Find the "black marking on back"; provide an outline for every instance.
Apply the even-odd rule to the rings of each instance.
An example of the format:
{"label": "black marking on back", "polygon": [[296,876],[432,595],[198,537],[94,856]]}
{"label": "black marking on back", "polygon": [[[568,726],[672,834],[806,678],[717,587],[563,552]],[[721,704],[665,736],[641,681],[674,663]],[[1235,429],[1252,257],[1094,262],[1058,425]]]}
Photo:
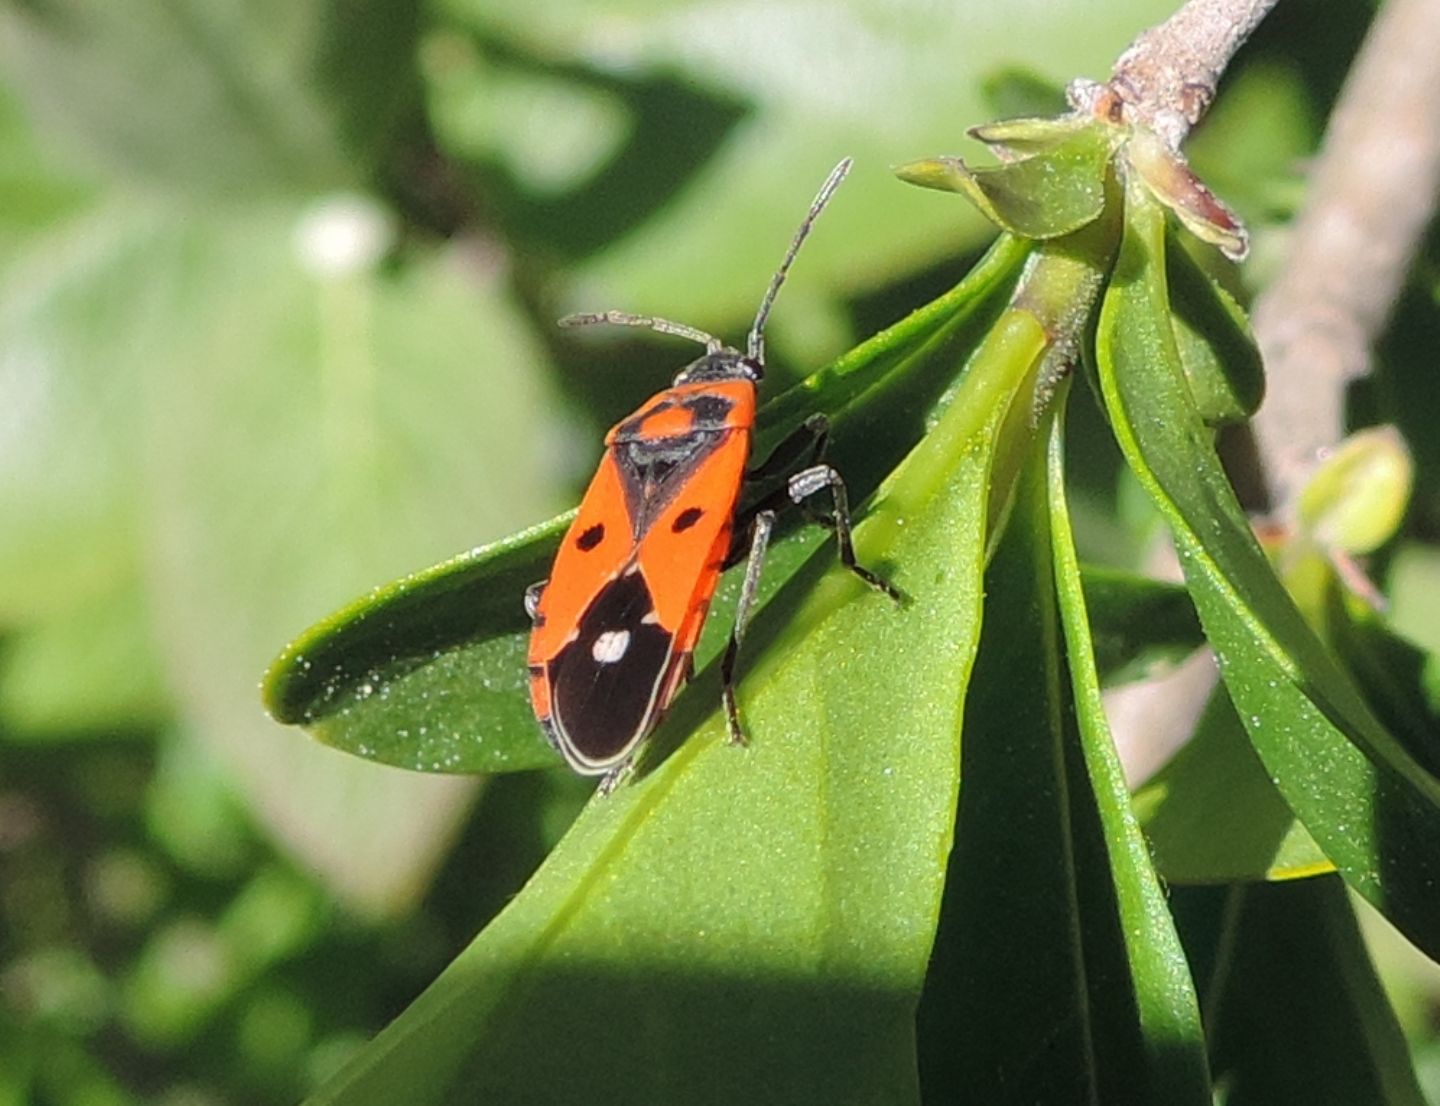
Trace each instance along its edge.
{"label": "black marking on back", "polygon": [[638,542],[706,458],[731,434],[745,432],[726,424],[735,403],[725,396],[701,393],[684,398],[680,403],[691,416],[689,425],[670,434],[659,435],[645,431],[645,425],[651,415],[674,407],[674,400],[662,399],[639,415],[620,424],[611,440],[611,450],[619,470],[634,540]]}
{"label": "black marking on back", "polygon": [[[642,575],[634,570],[611,581],[601,590],[579,620],[576,639],[561,649],[550,664],[552,715],[572,747],[586,759],[602,763],[618,757],[653,724],[658,714],[656,701],[668,664],[673,637],[656,623],[642,621],[655,604]],[[629,631],[629,644],[618,661],[601,664],[592,655],[597,640],[605,633],[619,630]]]}
{"label": "black marking on back", "polygon": [[706,429],[723,429],[727,419],[734,406],[731,400],[721,395],[700,394],[689,398],[684,401],[685,408],[692,413],[697,428]]}
{"label": "black marking on back", "polygon": [[696,524],[703,516],[705,512],[702,508],[692,506],[684,510],[674,521],[671,528],[674,533],[684,532]]}
{"label": "black marking on back", "polygon": [[577,536],[575,543],[576,547],[582,551],[588,551],[596,547],[604,539],[605,533],[604,523],[596,523]]}
{"label": "black marking on back", "polygon": [[643,437],[645,433],[645,424],[651,417],[672,409],[676,405],[673,400],[665,398],[644,409],[641,413],[626,420],[620,424],[616,434],[616,441],[625,441]]}

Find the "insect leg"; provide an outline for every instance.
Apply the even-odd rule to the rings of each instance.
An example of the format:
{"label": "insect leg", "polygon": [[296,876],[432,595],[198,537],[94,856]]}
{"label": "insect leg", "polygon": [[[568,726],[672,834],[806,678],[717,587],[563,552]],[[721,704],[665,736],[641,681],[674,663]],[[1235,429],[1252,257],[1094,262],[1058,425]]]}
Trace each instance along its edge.
{"label": "insect leg", "polygon": [[597,789],[597,794],[602,797],[609,795],[634,772],[635,765],[633,755],[604,775],[601,779]]}
{"label": "insect leg", "polygon": [[829,437],[829,420],[823,413],[814,413],[806,419],[804,423],[781,441],[765,460],[747,473],[746,479],[753,483],[763,483],[780,477],[795,470],[798,458],[808,453],[808,459],[803,462],[803,466],[812,466],[821,462],[824,456]]}
{"label": "insect leg", "polygon": [[853,547],[846,489],[843,479],[835,469],[825,464],[815,464],[793,475],[787,485],[788,494],[794,503],[804,509],[804,501],[813,495],[826,489],[830,492],[832,509],[828,516],[821,516],[823,523],[835,532],[840,561],[844,566],[871,586],[883,592],[898,603],[902,601],[901,593],[893,585],[858,563]]}
{"label": "insect leg", "polygon": [[751,521],[751,542],[731,636],[721,662],[722,697],[725,708],[729,735],[732,744],[743,745],[747,743],[740,724],[735,691],[735,668],[742,639],[751,617],[765,555],[776,515],[770,510],[760,510]]}
{"label": "insect leg", "polygon": [[527,588],[524,595],[524,609],[533,622],[537,619],[540,600],[545,586],[549,580],[534,583]]}

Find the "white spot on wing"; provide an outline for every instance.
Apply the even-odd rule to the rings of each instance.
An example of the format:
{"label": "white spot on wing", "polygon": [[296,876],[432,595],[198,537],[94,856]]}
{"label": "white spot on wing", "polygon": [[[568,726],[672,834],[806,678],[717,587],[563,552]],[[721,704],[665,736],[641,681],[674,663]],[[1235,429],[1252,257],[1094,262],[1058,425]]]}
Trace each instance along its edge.
{"label": "white spot on wing", "polygon": [[629,630],[622,629],[618,630],[607,630],[599,635],[592,646],[591,653],[595,662],[599,664],[615,664],[624,657],[630,643],[631,635]]}

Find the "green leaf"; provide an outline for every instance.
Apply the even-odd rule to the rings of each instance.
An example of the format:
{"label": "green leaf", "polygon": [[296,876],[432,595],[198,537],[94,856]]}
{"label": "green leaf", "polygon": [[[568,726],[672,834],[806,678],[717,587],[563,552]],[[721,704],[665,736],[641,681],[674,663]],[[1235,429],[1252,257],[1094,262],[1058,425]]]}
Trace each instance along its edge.
{"label": "green leaf", "polygon": [[1365,693],[1380,719],[1406,746],[1413,757],[1433,774],[1440,775],[1440,681],[1440,663],[1433,652],[1427,651],[1395,631],[1381,614],[1333,578],[1326,596],[1327,613],[1326,624],[1332,646]]}
{"label": "green leaf", "polygon": [[1185,884],[1304,878],[1335,869],[1306,831],[1268,777],[1223,686],[1214,692],[1187,744],[1135,794],[1134,804],[1151,844],[1155,865],[1168,883]]}
{"label": "green leaf", "polygon": [[7,86],[0,89],[0,148],[5,149],[6,155],[0,167],[0,259],[7,265],[18,247],[28,236],[53,224],[93,200],[92,191],[80,175],[57,163],[24,117],[17,99]]}
{"label": "green leaf", "polygon": [[982,89],[989,115],[1000,120],[1051,117],[1060,115],[1067,110],[1067,106],[1064,88],[1058,83],[1028,68],[1011,64],[1003,66],[986,74],[982,81]]}
{"label": "green leaf", "polygon": [[909,163],[894,170],[901,179],[923,187],[962,193],[1002,230],[1031,239],[1051,239],[1075,232],[1100,217],[1106,198],[1105,180],[1112,151],[1110,129],[1097,124],[1074,129],[1065,121],[1070,134],[1062,141],[1018,160],[991,167],[971,168],[958,158],[942,157]]}
{"label": "green leaf", "polygon": [[398,115],[415,107],[417,86],[413,71],[419,7],[415,0],[265,0],[238,6],[210,0],[179,0],[121,7],[103,0],[47,0],[9,6],[0,13],[0,52],[7,76],[53,136],[93,161],[153,184],[203,195],[252,196],[257,192],[362,185]]}
{"label": "green leaf", "polygon": [[[1048,463],[1048,497],[1055,578],[1082,761],[1077,762],[1073,745],[1067,752],[1071,782],[1070,803],[1090,819],[1078,767],[1082,762],[1093,796],[1093,809],[1113,883],[1114,915],[1109,924],[1122,936],[1150,1099],[1157,1103],[1210,1103],[1211,1093],[1199,1006],[1186,958],[1135,814],[1103,707],[1083,589],[1069,521],[1063,471],[1063,438],[1058,419],[1051,436]],[[1124,1064],[1111,1070],[1116,1092],[1104,1095],[1102,1101],[1119,1101],[1131,1086],[1132,1067]],[[1083,894],[1079,902],[1091,928],[1098,923]],[[1077,859],[1083,863],[1085,837],[1077,824]],[[1097,988],[1105,977],[1092,963],[1088,970]]]}
{"label": "green leaf", "polygon": [[961,794],[940,922],[918,1021],[920,1070],[927,1101],[1099,1102],[1094,1035],[1101,1031],[1087,994],[1086,955],[1101,959],[1102,950],[1084,948],[1064,749],[1075,738],[1066,709],[1070,699],[1060,649],[1042,474],[1037,471],[1040,450],[1032,442],[1007,522],[985,576],[985,623],[964,717]]}
{"label": "green leaf", "polygon": [[1204,636],[1186,589],[1126,571],[1097,565],[1082,566],[1085,602],[1089,613],[1095,659],[1103,684],[1108,686],[1148,678],[1158,671],[1179,662],[1204,643]]}
{"label": "green leaf", "polygon": [[[752,743],[747,750],[727,745],[713,690],[714,665],[699,677],[702,694],[681,697],[634,783],[591,803],[528,886],[426,993],[310,1101],[321,1104],[587,1100],[599,1088],[616,1101],[832,1103],[838,1101],[915,1102],[914,1009],[928,962],[958,786],[960,717],[978,630],[990,458],[1006,409],[1043,354],[1047,335],[1031,318],[1011,312],[970,362],[963,382],[936,425],[881,490],[855,536],[860,559],[883,568],[911,600],[899,607],[838,568],[828,545],[761,611],[749,635],[739,695]],[[584,1048],[556,1024],[584,1024]]]}
{"label": "green leaf", "polygon": [[[456,772],[494,772],[556,762],[556,757],[540,737],[526,694],[524,656],[529,629],[520,600],[526,586],[544,577],[569,515],[382,588],[305,633],[274,662],[265,684],[266,704],[278,720],[305,725],[318,739],[362,756],[414,769]],[[995,300],[1017,271],[1027,247],[1003,239],[956,289],[769,403],[762,412],[760,452],[814,411],[832,417],[832,459],[844,473],[857,504],[923,432],[935,397],[993,314]],[[813,549],[820,537],[810,528],[783,536],[767,559],[765,578],[773,589]],[[701,667],[722,648],[737,580],[733,573],[716,604],[696,658]]]}
{"label": "green leaf", "polygon": [[1056,432],[1052,486],[1047,492],[1046,436],[1034,441],[1006,527],[986,575],[986,623],[965,717],[961,798],[939,933],[920,1014],[920,1064],[927,1100],[962,1101],[1209,1103],[1198,1011],[1185,963],[1139,832],[1099,705],[1099,691],[1083,631],[1062,633],[1062,621],[1085,617],[1058,477],[1059,436]]}
{"label": "green leaf", "polygon": [[1426,1101],[1417,1084],[1408,1045],[1376,975],[1343,884],[1334,877],[1231,888],[1226,894],[1224,942],[1207,1001],[1207,1021],[1212,1035],[1217,1079],[1227,1088],[1226,1106],[1350,1106],[1359,1102],[1379,1106],[1421,1106]]}
{"label": "green leaf", "polygon": [[1167,239],[1166,276],[1177,350],[1196,406],[1204,420],[1213,426],[1242,421],[1258,410],[1264,394],[1264,368],[1245,313],[1233,296],[1201,267],[1175,234]]}
{"label": "green leaf", "polygon": [[1381,727],[1327,651],[1320,645],[1274,575],[1231,491],[1187,386],[1171,330],[1164,274],[1164,215],[1143,189],[1131,186],[1121,254],[1101,312],[1096,344],[1104,400],[1126,459],[1171,525],[1191,592],[1236,708],[1266,769],[1305,826],[1350,883],[1425,951],[1440,954],[1440,785]]}

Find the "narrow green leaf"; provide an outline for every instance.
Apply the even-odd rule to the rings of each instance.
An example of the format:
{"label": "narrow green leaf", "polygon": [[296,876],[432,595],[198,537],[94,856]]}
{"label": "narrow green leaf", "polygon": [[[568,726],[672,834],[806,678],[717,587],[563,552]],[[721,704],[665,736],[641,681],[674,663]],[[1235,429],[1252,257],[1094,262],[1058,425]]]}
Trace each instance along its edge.
{"label": "narrow green leaf", "polygon": [[[1103,837],[1111,877],[1118,930],[1122,934],[1147,1075],[1145,1100],[1159,1104],[1210,1104],[1211,1092],[1199,1006],[1186,958],[1135,814],[1104,712],[1081,579],[1069,523],[1063,475],[1063,437],[1058,419],[1050,440],[1048,472],[1050,528],[1059,611],[1064,629],[1064,645],[1085,777],[1072,769],[1070,787],[1072,807],[1090,793]],[[1077,825],[1077,856],[1083,858],[1082,829]],[[1117,1096],[1107,1095],[1103,1101],[1119,1101]],[[1122,1075],[1121,1086],[1134,1086]]]}
{"label": "narrow green leaf", "polygon": [[1257,410],[1264,395],[1264,369],[1245,312],[1226,289],[1203,270],[1174,234],[1167,239],[1166,273],[1176,345],[1197,408],[1206,422],[1213,426],[1245,420]]}
{"label": "narrow green leaf", "polygon": [[1097,1031],[1087,993],[1086,950],[1083,946],[1064,753],[1071,729],[1047,536],[1048,520],[1037,442],[1031,442],[1011,511],[985,577],[986,621],[965,711],[961,792],[941,918],[918,1021],[920,1073],[927,1101],[1099,1103],[1093,1034]]}
{"label": "narrow green leaf", "polygon": [[[471,773],[513,770],[557,762],[535,726],[524,684],[527,623],[520,600],[526,586],[544,577],[568,515],[379,589],[306,632],[273,663],[264,685],[265,704],[279,720],[304,725],[317,739],[361,756],[418,770]],[[936,398],[994,313],[998,293],[1014,278],[1028,247],[1012,239],[1002,239],[958,287],[780,396],[763,409],[759,454],[814,411],[832,417],[832,459],[847,477],[854,502],[860,502],[924,432]],[[772,588],[793,571],[821,539],[812,527],[784,534],[768,557],[765,578]],[[703,666],[721,647],[736,583],[733,573],[718,599],[696,659]]]}
{"label": "narrow green leaf", "polygon": [[1022,469],[1011,513],[986,575],[986,625],[965,718],[961,798],[939,933],[919,1019],[921,1072],[927,1097],[938,1101],[1209,1103],[1198,1011],[1183,957],[1146,853],[1099,708],[1099,693],[1083,630],[1062,635],[1061,619],[1085,618],[1058,478],[1059,435],[1054,436],[1056,472],[1047,488],[1047,440],[1042,432]]}
{"label": "narrow green leaf", "polygon": [[1284,797],[1349,882],[1430,955],[1440,954],[1440,785],[1383,729],[1324,647],[1318,642],[1275,577],[1231,491],[1185,381],[1172,331],[1164,272],[1164,214],[1143,188],[1131,185],[1122,251],[1102,308],[1097,336],[1097,358],[1104,401],[1127,461],[1170,523],[1192,594],[1238,712],[1262,761]]}
{"label": "narrow green leaf", "polygon": [[[1043,354],[1047,335],[1030,318],[1013,312],[972,359],[964,381],[935,427],[882,489],[856,536],[861,559],[884,568],[911,599],[898,607],[835,566],[833,549],[823,547],[754,623],[739,694],[752,742],[748,750],[727,746],[713,693],[713,665],[665,723],[635,782],[591,804],[523,892],[418,1001],[312,1098],[314,1105],[544,1101],[727,1102],[915,1102],[914,1009],[929,957],[958,785],[958,735],[965,686],[978,632],[989,460],[1006,406]],[[584,1026],[584,1046],[556,1026]]]}
{"label": "narrow green leaf", "polygon": [[1334,877],[1238,887],[1226,891],[1228,929],[1206,1006],[1217,1078],[1226,1089],[1225,1106],[1424,1106],[1406,1041],[1374,970],[1342,882]]}

